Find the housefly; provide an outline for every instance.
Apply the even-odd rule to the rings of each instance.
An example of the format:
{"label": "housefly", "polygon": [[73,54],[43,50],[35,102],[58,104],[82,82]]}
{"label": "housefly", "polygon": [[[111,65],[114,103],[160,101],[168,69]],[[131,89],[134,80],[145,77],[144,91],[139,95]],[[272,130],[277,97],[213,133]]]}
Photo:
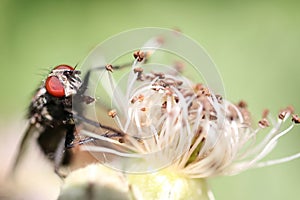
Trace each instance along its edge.
{"label": "housefly", "polygon": [[[20,162],[28,146],[30,140],[37,137],[37,142],[40,147],[41,151],[45,154],[47,158],[54,162],[55,172],[60,176],[64,176],[59,172],[59,168],[64,165],[69,165],[73,154],[70,150],[73,147],[78,144],[82,144],[93,141],[95,139],[87,137],[82,138],[78,135],[75,124],[78,123],[79,119],[93,125],[96,123],[82,117],[83,109],[80,105],[93,103],[95,99],[84,94],[88,87],[89,78],[92,70],[100,70],[105,69],[109,70],[112,66],[93,68],[87,72],[83,79],[80,76],[81,72],[73,67],[65,64],[61,64],[53,68],[39,88],[36,91],[30,103],[27,116],[29,120],[29,125],[23,136],[15,162],[13,166],[13,172]],[[102,129],[119,134],[121,133],[108,126],[98,124]],[[76,98],[76,108],[73,107],[73,101]],[[129,64],[121,66],[115,66],[114,68],[120,68]]]}

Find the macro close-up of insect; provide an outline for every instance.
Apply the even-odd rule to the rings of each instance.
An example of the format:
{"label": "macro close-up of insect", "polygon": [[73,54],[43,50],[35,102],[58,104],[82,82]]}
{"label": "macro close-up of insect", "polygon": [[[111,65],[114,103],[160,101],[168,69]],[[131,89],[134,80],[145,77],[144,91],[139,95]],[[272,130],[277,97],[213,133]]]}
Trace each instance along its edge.
{"label": "macro close-up of insect", "polygon": [[[232,176],[247,170],[283,163],[300,158],[300,152],[270,160],[266,159],[281,137],[289,133],[300,121],[299,117],[292,106],[287,106],[279,111],[275,117],[269,115],[269,111],[265,109],[260,120],[254,121],[245,101],[232,102],[226,99],[222,79],[214,63],[200,45],[177,30],[154,28],[144,28],[121,33],[101,43],[92,50],[78,68],[65,64],[56,65],[47,75],[33,95],[27,111],[28,128],[24,131],[12,168],[12,173],[29,171],[35,174],[34,170],[22,166],[24,160],[33,161],[33,155],[27,151],[34,142],[43,157],[50,161],[48,167],[52,167],[52,173],[41,173],[40,178],[51,176],[60,181],[56,186],[60,187],[60,191],[55,193],[60,200],[69,199],[79,184],[84,193],[79,199],[85,199],[87,195],[102,196],[102,192],[97,193],[98,189],[93,191],[94,186],[102,190],[111,186],[103,176],[106,172],[119,182],[120,188],[111,192],[129,199],[133,196],[137,199],[151,199],[159,194],[160,199],[179,199],[188,195],[192,199],[216,199],[205,180],[220,176]],[[165,180],[164,187],[159,187],[157,193],[149,192],[153,185],[161,184],[160,175]],[[188,187],[182,185],[197,185],[195,189],[184,192]],[[42,169],[44,165],[38,166],[31,162],[31,166]],[[23,183],[27,176],[17,179]],[[180,189],[176,189],[174,185],[178,181]],[[140,183],[141,176],[148,180]],[[165,189],[165,184],[174,186]],[[109,196],[110,192],[103,192]],[[117,43],[119,48],[115,49]],[[132,41],[129,46],[128,41]]]}
{"label": "macro close-up of insect", "polygon": [[[47,76],[35,93],[28,108],[27,116],[29,125],[22,137],[15,160],[12,166],[13,174],[18,168],[24,158],[30,141],[35,140],[43,154],[53,163],[55,173],[62,178],[69,174],[60,168],[65,166],[68,167],[72,162],[74,155],[74,150],[81,145],[98,143],[96,137],[86,136],[80,134],[83,124],[88,124],[97,134],[110,138],[118,139],[119,142],[124,142],[124,137],[126,133],[123,132],[122,128],[104,124],[98,120],[85,118],[85,107],[90,104],[97,103],[101,105],[102,100],[101,94],[99,98],[86,94],[91,82],[91,77],[94,72],[104,70],[111,74],[115,70],[120,70],[124,68],[129,68],[136,62],[145,64],[153,50],[143,50],[145,51],[136,50],[131,55],[132,60],[121,65],[115,65],[107,64],[103,66],[94,66],[89,68],[83,76],[81,70],[66,64],[61,64],[54,67]],[[161,45],[161,37],[155,38],[146,42],[144,48],[150,47],[154,49]],[[114,117],[112,113],[115,110],[110,110],[108,113],[109,116]],[[141,75],[142,71],[138,72],[138,67],[133,70]],[[109,109],[106,105],[102,106],[107,110]]]}
{"label": "macro close-up of insect", "polygon": [[[59,167],[63,165],[68,165],[71,161],[73,153],[69,150],[77,145],[79,145],[93,141],[95,139],[87,137],[83,138],[78,135],[75,125],[76,121],[78,118],[82,118],[83,107],[78,106],[74,108],[72,101],[76,100],[78,104],[89,104],[95,101],[95,99],[85,94],[89,81],[88,81],[91,71],[86,74],[83,79],[80,76],[80,71],[66,64],[62,64],[55,67],[49,74],[41,86],[37,90],[33,97],[29,107],[27,116],[29,120],[29,126],[23,136],[13,168],[17,168],[22,159],[23,154],[25,153],[28,141],[36,138],[38,145],[47,158],[54,162],[55,171],[58,175],[62,176],[59,171]],[[97,123],[103,129],[116,132],[118,135],[118,131],[110,127]],[[108,65],[107,66],[95,68],[97,70],[109,69],[112,70],[112,66]],[[77,119],[76,119],[73,115],[77,115]],[[116,66],[115,68],[120,68],[120,66]]]}
{"label": "macro close-up of insect", "polygon": [[236,1],[133,1],[15,1],[3,0],[0,5],[1,82],[0,125],[0,200],[93,200],[97,199],[140,200],[176,200],[183,199],[208,200],[299,199],[300,193],[300,148],[299,144],[300,108],[300,95],[298,85],[300,67],[300,1],[250,1],[243,3]]}

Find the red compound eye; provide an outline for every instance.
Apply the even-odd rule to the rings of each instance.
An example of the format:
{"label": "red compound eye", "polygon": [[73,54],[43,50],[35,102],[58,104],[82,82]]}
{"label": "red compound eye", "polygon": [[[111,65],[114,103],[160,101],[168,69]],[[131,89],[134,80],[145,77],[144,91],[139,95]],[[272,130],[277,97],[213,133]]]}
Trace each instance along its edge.
{"label": "red compound eye", "polygon": [[55,69],[63,69],[70,70],[74,70],[74,68],[68,65],[62,64],[63,65],[59,65],[54,68]]}
{"label": "red compound eye", "polygon": [[65,96],[64,86],[63,85],[56,76],[51,76],[47,78],[45,84],[46,89],[49,94],[55,97],[61,97]]}

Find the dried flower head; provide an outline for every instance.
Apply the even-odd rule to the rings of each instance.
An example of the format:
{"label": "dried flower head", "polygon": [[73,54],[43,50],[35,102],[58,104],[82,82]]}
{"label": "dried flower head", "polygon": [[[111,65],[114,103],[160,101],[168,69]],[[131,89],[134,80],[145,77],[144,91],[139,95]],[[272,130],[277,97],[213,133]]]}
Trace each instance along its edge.
{"label": "dried flower head", "polygon": [[[145,72],[142,67],[143,63],[135,54],[136,59],[131,70],[126,88],[126,95],[122,97],[121,92],[117,92],[114,98],[119,100],[114,111],[110,112],[121,131],[125,133],[121,143],[117,142],[116,138],[107,138],[88,132],[84,132],[86,135],[115,144],[108,148],[101,146],[86,146],[85,149],[95,153],[108,153],[119,158],[107,159],[103,161],[110,163],[115,167],[129,172],[154,171],[162,167],[169,165],[180,173],[191,178],[206,178],[221,175],[234,175],[250,168],[266,166],[288,161],[299,157],[300,153],[280,159],[262,162],[261,160],[267,156],[276,145],[278,140],[292,129],[295,123],[299,123],[299,117],[293,114],[293,108],[289,106],[278,113],[277,120],[271,117],[268,110],[264,111],[261,120],[256,124],[252,124],[251,115],[244,101],[234,104],[212,91],[202,83],[195,83],[185,78],[178,73],[157,71]],[[256,141],[256,137],[263,129],[268,129],[267,133],[262,141]],[[283,123],[291,123],[287,128],[283,128]],[[109,79],[113,79],[111,72],[107,72]],[[129,159],[128,164],[125,168],[124,159]],[[111,82],[111,88],[116,88],[115,83]],[[144,166],[141,162],[145,162]]]}
{"label": "dried flower head", "polygon": [[[294,109],[290,106],[280,111],[276,117],[271,117],[268,110],[263,111],[261,120],[253,123],[253,119],[245,101],[234,103],[228,101],[223,93],[218,91],[215,82],[222,82],[219,77],[213,76],[218,72],[211,66],[212,62],[206,60],[205,54],[179,32],[166,33],[155,30],[154,38],[150,39],[139,51],[134,45],[133,63],[126,76],[114,75],[119,72],[113,69],[113,65],[100,75],[100,85],[98,75],[96,83],[102,87],[94,99],[99,99],[105,96],[111,100],[108,114],[111,128],[96,132],[83,128],[81,134],[95,139],[94,143],[89,143],[82,148],[92,153],[102,163],[123,172],[136,173],[156,172],[143,177],[152,183],[157,184],[156,180],[162,175],[160,169],[165,168],[164,172],[170,173],[187,180],[203,180],[202,187],[206,178],[223,175],[234,175],[248,169],[272,165],[289,161],[300,157],[300,153],[275,160],[264,161],[266,157],[276,147],[278,140],[292,130],[295,124],[300,122],[299,117],[294,114]],[[173,61],[166,64],[158,64],[158,62],[151,62],[154,54],[163,47],[170,52],[178,54],[186,60]],[[192,72],[201,72],[206,79],[202,81],[191,79],[187,76],[186,63],[197,65],[198,69]],[[103,57],[99,63],[95,60],[103,51],[102,47],[95,49],[88,59],[87,66],[95,63],[99,66],[103,62]],[[210,199],[215,199],[207,187],[200,192]],[[138,182],[136,185],[141,192],[146,184]],[[138,31],[139,36],[148,35],[148,29],[146,32]],[[133,41],[137,40],[140,46],[140,38],[132,37]],[[128,175],[129,182],[136,179]],[[264,139],[257,139],[257,135],[262,135]],[[97,87],[92,87],[92,91],[97,91]],[[105,115],[99,114],[94,119],[100,116],[107,116],[106,112]],[[167,180],[167,175],[163,174],[163,178]],[[114,134],[114,130],[118,130],[118,134]],[[169,194],[175,191],[170,189]],[[195,55],[196,60],[190,55]],[[114,42],[118,41],[114,38]],[[110,46],[106,44],[102,46]]]}

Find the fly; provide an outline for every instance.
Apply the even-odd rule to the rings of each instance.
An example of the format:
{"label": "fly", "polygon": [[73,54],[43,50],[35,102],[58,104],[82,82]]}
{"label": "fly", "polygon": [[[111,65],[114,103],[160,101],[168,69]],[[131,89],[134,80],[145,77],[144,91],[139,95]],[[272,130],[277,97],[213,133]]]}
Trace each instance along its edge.
{"label": "fly", "polygon": [[[95,99],[84,94],[88,87],[89,78],[92,70],[97,70],[108,69],[108,67],[98,67],[88,71],[82,80],[80,76],[81,72],[73,67],[65,64],[57,66],[51,71],[42,85],[37,90],[31,101],[28,112],[29,125],[24,135],[20,145],[17,157],[13,166],[13,172],[21,160],[26,149],[29,141],[36,136],[38,145],[47,158],[54,162],[55,172],[60,176],[65,176],[59,172],[59,168],[64,165],[69,165],[73,154],[69,149],[78,144],[82,144],[93,141],[93,138],[87,138],[82,139],[78,136],[75,124],[78,119],[85,121],[90,124],[94,123],[82,117],[83,108],[77,106],[75,111],[72,107],[72,99],[76,99],[76,102],[80,105],[93,103]],[[102,124],[97,124],[102,128],[118,135],[120,132]],[[113,66],[109,65],[109,69]],[[121,68],[117,66],[113,68]],[[122,66],[127,66],[128,64]]]}

